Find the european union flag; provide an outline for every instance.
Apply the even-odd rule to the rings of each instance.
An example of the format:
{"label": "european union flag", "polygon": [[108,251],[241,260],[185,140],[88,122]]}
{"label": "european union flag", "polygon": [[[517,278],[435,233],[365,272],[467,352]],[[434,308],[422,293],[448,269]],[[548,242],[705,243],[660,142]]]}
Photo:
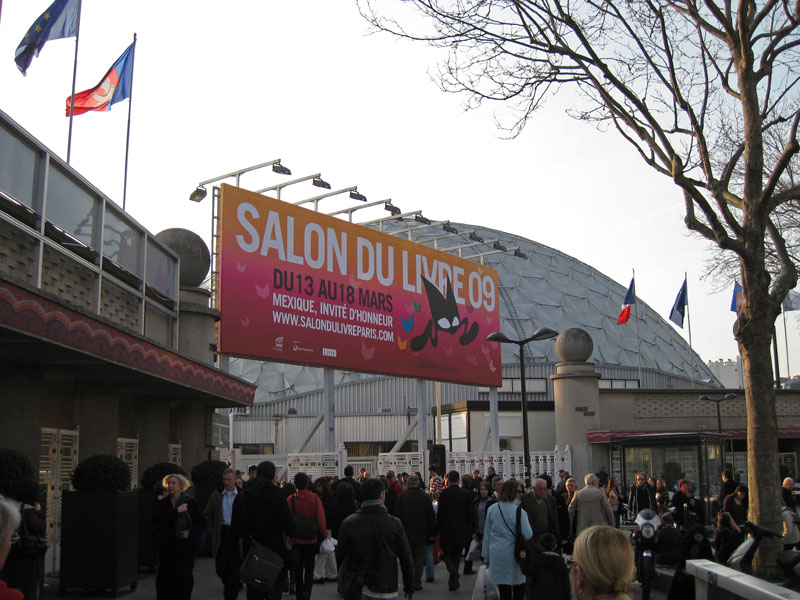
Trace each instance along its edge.
{"label": "european union flag", "polygon": [[38,55],[45,43],[50,40],[73,37],[77,35],[80,0],[56,0],[32,25],[17,48],[15,54],[15,62],[24,76],[34,57]]}
{"label": "european union flag", "polygon": [[669,318],[672,321],[682,329],[685,316],[685,312],[688,299],[687,296],[687,282],[685,278],[674,303]]}

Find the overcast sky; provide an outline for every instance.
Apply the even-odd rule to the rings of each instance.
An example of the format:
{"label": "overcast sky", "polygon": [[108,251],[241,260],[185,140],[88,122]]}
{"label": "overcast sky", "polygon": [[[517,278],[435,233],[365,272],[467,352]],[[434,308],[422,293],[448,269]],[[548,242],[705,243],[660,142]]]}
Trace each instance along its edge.
{"label": "overcast sky", "polygon": [[[506,140],[494,123],[506,113],[498,103],[465,113],[465,98],[442,92],[433,79],[441,55],[426,46],[371,33],[352,0],[241,0],[225,3],[203,0],[137,1],[83,0],[76,92],[95,86],[137,33],[126,210],[151,232],[182,226],[210,238],[210,202],[190,203],[187,195],[200,181],[280,157],[296,177],[319,172],[335,189],[355,185],[371,201],[391,198],[403,211],[420,210],[430,219],[479,224],[526,237],[576,257],[627,287],[635,268],[638,297],[666,319],[687,271],[693,347],[704,360],[733,359],[739,354],[731,333],[735,315],[730,309],[732,286],[718,292],[699,280],[710,244],[688,234],[683,224],[682,194],[669,180],[652,172],[619,136],[570,119],[563,111],[577,101],[568,94],[552,99],[516,140]],[[75,39],[49,41],[23,77],[13,60],[15,49],[32,22],[49,6],[49,0],[4,0],[0,20],[0,108],[65,160],[69,127],[64,104],[71,90]],[[107,112],[80,114],[74,121],[71,165],[119,205],[122,199],[128,101]],[[790,374],[800,373],[799,311],[788,316]],[[286,180],[268,170],[242,176],[241,187],[256,189]],[[306,183],[287,188],[282,199],[298,200],[320,192]],[[782,316],[777,323],[782,376],[787,374]],[[378,218],[388,214],[379,207],[358,212],[356,221]],[[327,212],[353,204],[337,198],[319,204]]]}

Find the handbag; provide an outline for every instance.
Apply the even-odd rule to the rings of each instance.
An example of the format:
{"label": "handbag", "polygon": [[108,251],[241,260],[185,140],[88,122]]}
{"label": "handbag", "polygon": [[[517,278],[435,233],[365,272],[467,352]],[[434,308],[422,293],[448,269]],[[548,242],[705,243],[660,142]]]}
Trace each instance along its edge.
{"label": "handbag", "polygon": [[297,515],[295,507],[295,497],[292,495],[292,507],[293,519],[295,527],[295,538],[303,539],[316,540],[318,536],[319,530],[316,517]]}
{"label": "handbag", "polygon": [[337,540],[331,537],[327,537],[321,542],[319,553],[322,554],[329,554],[335,552],[335,547],[337,543]]}
{"label": "handbag", "polygon": [[283,560],[278,554],[251,538],[249,550],[240,566],[239,575],[243,583],[257,591],[266,594],[273,588],[283,568]]}
{"label": "handbag", "polygon": [[[25,510],[21,514],[18,546],[21,553],[26,557],[33,558],[37,558],[45,555],[49,547],[45,534],[34,534],[30,532],[26,519]],[[29,511],[34,509],[25,509]]]}

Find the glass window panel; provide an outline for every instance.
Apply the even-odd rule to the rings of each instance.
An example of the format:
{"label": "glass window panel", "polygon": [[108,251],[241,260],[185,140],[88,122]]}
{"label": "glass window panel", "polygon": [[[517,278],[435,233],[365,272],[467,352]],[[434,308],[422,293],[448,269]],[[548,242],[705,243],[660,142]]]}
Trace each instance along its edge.
{"label": "glass window panel", "polygon": [[178,265],[177,259],[174,258],[161,249],[157,245],[150,243],[147,250],[147,283],[160,292],[170,298],[176,299],[176,291],[174,288],[175,276]]}
{"label": "glass window panel", "polygon": [[20,203],[35,210],[34,201],[36,167],[38,160],[38,153],[9,131],[0,125],[0,155],[3,159],[0,163],[0,188]]}
{"label": "glass window panel", "polygon": [[143,236],[141,231],[135,228],[109,205],[107,207],[104,222],[103,249],[103,255],[136,276],[142,276],[141,251]]}
{"label": "glass window panel", "polygon": [[611,389],[611,381],[607,379],[602,379],[600,380],[599,381],[599,388],[602,389]]}
{"label": "glass window panel", "polygon": [[57,167],[51,167],[49,171],[47,198],[46,219],[89,247],[94,247],[93,240],[93,230],[97,221],[97,207],[99,203],[97,199],[71,179]]}
{"label": "glass window panel", "polygon": [[639,387],[639,381],[637,380],[626,380],[625,385],[626,389],[638,389]]}
{"label": "glass window panel", "polygon": [[613,379],[612,382],[612,387],[616,389],[624,389],[626,386],[626,380],[620,379]]}
{"label": "glass window panel", "polygon": [[467,432],[467,419],[466,414],[460,413],[451,415],[451,438],[466,438]]}

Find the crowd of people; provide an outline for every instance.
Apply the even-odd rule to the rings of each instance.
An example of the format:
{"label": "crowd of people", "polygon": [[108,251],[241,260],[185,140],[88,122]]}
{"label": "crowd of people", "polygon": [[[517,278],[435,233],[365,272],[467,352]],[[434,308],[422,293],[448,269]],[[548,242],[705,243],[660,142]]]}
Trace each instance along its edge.
{"label": "crowd of people", "polygon": [[[313,481],[303,472],[278,485],[275,464],[265,461],[250,468],[246,477],[231,468],[224,470],[220,487],[202,508],[189,492],[190,482],[178,473],[164,476],[153,514],[159,560],[155,586],[158,599],[191,599],[196,538],[206,530],[225,600],[235,600],[244,586],[247,599],[278,600],[285,592],[299,600],[310,600],[315,584],[335,584],[344,600],[367,598],[389,600],[402,594],[409,599],[435,578],[435,561],[445,562],[451,592],[461,588],[461,576],[476,573],[475,563],[484,564],[502,600],[626,598],[634,567],[633,549],[627,535],[619,529],[622,518],[649,508],[662,516],[655,539],[656,563],[676,567],[679,575],[687,559],[702,558],[725,563],[743,539],[749,508],[747,486],[735,482],[729,471],[723,472],[720,499],[712,540],[706,535],[704,499],[695,497],[690,483],[682,478],[671,493],[664,480],[637,473],[626,491],[606,469],[585,475],[582,487],[565,471],[532,479],[528,488],[518,479],[505,479],[488,466],[486,474],[447,472],[443,478],[432,464],[426,486],[420,473],[387,473],[375,479],[363,470],[356,478],[352,466],[345,467],[342,478],[321,477]],[[0,581],[0,600],[37,599],[42,575],[21,562],[11,549],[21,521],[27,531],[44,530],[41,509],[32,494],[29,503],[16,504],[0,499],[0,568],[11,554]],[[280,556],[285,567],[268,591],[242,585],[239,575],[241,563],[254,541]],[[785,548],[797,548],[800,537],[793,479],[786,478],[781,489]],[[520,537],[528,541],[521,555]]]}

